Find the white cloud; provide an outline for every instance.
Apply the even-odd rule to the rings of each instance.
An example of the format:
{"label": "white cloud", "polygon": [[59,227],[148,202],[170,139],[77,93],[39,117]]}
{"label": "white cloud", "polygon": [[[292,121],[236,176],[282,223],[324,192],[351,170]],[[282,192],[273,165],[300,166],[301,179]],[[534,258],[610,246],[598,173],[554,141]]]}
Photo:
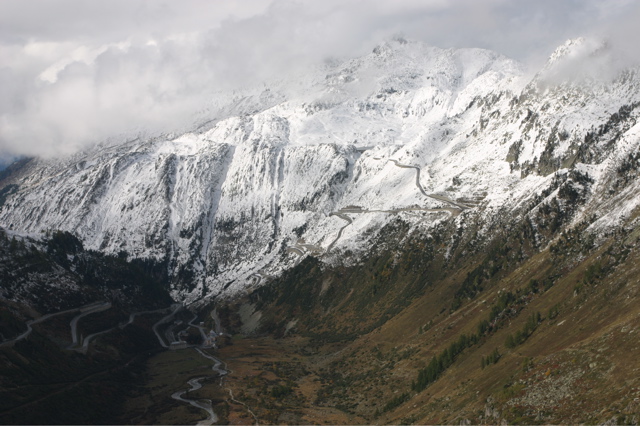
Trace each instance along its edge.
{"label": "white cloud", "polygon": [[147,129],[152,132],[172,129],[188,122],[196,111],[206,104],[216,90],[253,83],[319,63],[328,57],[343,57],[363,54],[384,39],[398,33],[442,47],[486,47],[523,60],[546,58],[566,38],[593,33],[609,36],[633,55],[636,50],[638,8],[636,2],[621,0],[606,2],[591,0],[540,0],[535,2],[503,0],[325,0],[321,2],[284,0],[183,0],[167,1],[145,0],[112,0],[105,2],[78,0],[3,0],[0,6],[0,154],[52,155],[70,152],[111,136]]}

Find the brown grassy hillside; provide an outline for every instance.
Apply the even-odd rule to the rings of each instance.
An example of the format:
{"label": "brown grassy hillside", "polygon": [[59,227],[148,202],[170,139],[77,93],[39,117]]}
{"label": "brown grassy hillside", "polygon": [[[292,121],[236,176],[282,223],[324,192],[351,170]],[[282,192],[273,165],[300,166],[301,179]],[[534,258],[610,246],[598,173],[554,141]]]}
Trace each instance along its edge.
{"label": "brown grassy hillside", "polygon": [[[235,314],[241,305],[259,312],[261,327],[251,336],[236,336],[232,345],[223,348],[220,354],[234,372],[227,380],[266,423],[387,423],[450,424],[463,422],[493,424],[500,422],[528,424],[547,423],[599,423],[636,424],[640,419],[640,253],[637,231],[614,232],[597,245],[579,229],[559,236],[543,249],[519,261],[508,256],[526,245],[528,241],[505,237],[492,245],[493,249],[456,257],[456,264],[446,261],[431,240],[409,239],[408,249],[393,252],[382,250],[358,266],[331,268],[309,258],[288,274],[227,308],[227,322],[236,330],[241,330],[241,318]],[[438,366],[435,380],[419,384],[419,371],[428,369],[433,357]],[[475,275],[476,289],[461,297],[461,292]],[[273,389],[280,385],[291,389],[283,395]],[[398,226],[396,236],[405,231]]]}

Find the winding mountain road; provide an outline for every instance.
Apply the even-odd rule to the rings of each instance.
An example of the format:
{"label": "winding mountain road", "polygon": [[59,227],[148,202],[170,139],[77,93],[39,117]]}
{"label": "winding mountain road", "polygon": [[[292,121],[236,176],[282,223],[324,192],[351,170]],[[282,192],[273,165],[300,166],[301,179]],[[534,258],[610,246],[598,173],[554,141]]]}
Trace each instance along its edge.
{"label": "winding mountain road", "polygon": [[202,326],[194,324],[193,322],[197,319],[197,315],[194,314],[194,317],[189,321],[188,325],[189,327],[193,327],[199,330],[203,342],[201,346],[204,347],[202,348],[207,347],[205,343],[207,339],[207,334],[205,330]]}
{"label": "winding mountain road", "polygon": [[98,332],[89,335],[83,339],[81,346],[75,349],[80,352],[84,354],[88,351],[88,348],[92,340],[101,335],[108,333],[117,329],[123,329],[134,322],[136,316],[142,315],[153,314],[167,311],[168,307],[156,310],[150,311],[144,311],[131,313],[127,322],[111,328]]}
{"label": "winding mountain road", "polygon": [[[470,207],[452,200],[445,196],[427,193],[421,184],[420,179],[421,170],[418,166],[402,164],[394,159],[389,159],[396,167],[416,170],[415,185],[422,194],[427,197],[450,205],[452,207],[438,208],[404,207],[406,208],[386,210],[368,210],[356,206],[346,207],[334,212],[330,212],[329,216],[336,216],[348,223],[340,228],[336,237],[325,250],[316,245],[297,242],[295,245],[287,247],[287,251],[296,254],[300,257],[304,256],[308,252],[323,253],[328,253],[339,240],[342,236],[344,229],[354,222],[347,214],[358,214],[377,213],[396,214],[402,212],[420,211],[427,212],[448,212],[454,217]],[[376,160],[382,160],[382,158],[373,158]]]}
{"label": "winding mountain road", "polygon": [[321,247],[317,245],[313,244],[304,243],[304,239],[300,239],[292,246],[287,247],[287,251],[293,253],[297,254],[299,256],[303,256],[306,252],[320,254],[326,251]]}
{"label": "winding mountain road", "polygon": [[[118,328],[123,329],[134,322],[136,316],[164,312],[174,307],[174,311],[169,316],[175,315],[175,304],[168,308],[164,308],[150,311],[144,311],[131,313],[127,322],[114,327],[91,334],[82,339],[78,336],[77,327],[81,318],[90,314],[110,309],[112,306],[110,302],[93,302],[93,303],[80,307],[57,312],[44,315],[36,319],[26,322],[27,330],[15,338],[0,343],[0,347],[12,346],[17,342],[26,338],[31,334],[33,330],[32,326],[54,317],[74,312],[81,312],[70,321],[72,343],[68,349],[86,353],[91,342],[101,335],[113,331]],[[158,334],[156,328],[153,329],[162,345],[163,341]],[[166,316],[163,320],[167,320]]]}
{"label": "winding mountain road", "polygon": [[212,425],[218,421],[218,417],[213,410],[212,401],[210,400],[194,400],[182,397],[188,393],[200,389],[202,386],[201,381],[209,377],[205,376],[191,379],[187,382],[190,388],[186,390],[178,391],[172,394],[171,397],[176,400],[187,403],[197,408],[204,410],[207,414],[207,419],[199,421],[196,425]]}
{"label": "winding mountain road", "polygon": [[[216,374],[212,376],[204,376],[190,379],[187,383],[189,389],[174,392],[171,396],[174,399],[186,403],[203,410],[207,413],[207,418],[198,422],[197,425],[210,425],[216,423],[219,419],[213,410],[212,401],[207,399],[195,400],[183,397],[188,393],[202,388],[201,382],[206,379],[214,376],[220,378],[219,386],[228,391],[230,400],[245,407],[246,411],[254,418],[256,426],[259,424],[258,419],[254,412],[244,403],[235,398],[231,389],[224,386],[223,383],[224,377],[230,373],[225,363],[217,358],[205,352],[199,347],[193,348],[203,357],[210,360],[214,363],[211,368]],[[219,317],[215,308],[210,315],[214,322],[214,329],[218,335],[222,334],[222,329]],[[204,336],[204,329],[193,324],[197,317],[196,315],[188,324],[199,329]]]}
{"label": "winding mountain road", "polygon": [[136,316],[143,315],[153,314],[165,312],[173,307],[173,304],[172,306],[151,311],[144,311],[131,313],[127,322],[119,325],[118,328],[123,329],[134,322]]}
{"label": "winding mountain road", "polygon": [[[269,276],[260,271],[259,271],[250,275],[250,277],[254,277],[256,278],[256,282],[254,284],[255,286],[259,286],[262,281],[263,280],[269,278]],[[291,247],[291,249],[296,250],[300,252],[302,252],[299,248],[295,247]]]}
{"label": "winding mountain road", "polygon": [[69,349],[74,349],[79,346],[78,342],[79,340],[77,330],[77,325],[80,319],[84,317],[93,313],[104,311],[110,309],[113,305],[109,302],[103,302],[91,305],[84,307],[80,310],[81,313],[73,318],[70,323],[71,331],[72,343],[69,347]]}
{"label": "winding mountain road", "polygon": [[172,312],[167,315],[154,324],[153,328],[152,328],[161,345],[165,348],[169,347],[170,341],[168,345],[159,333],[158,328],[159,326],[168,322],[172,319],[175,315],[184,305],[177,303],[171,306]]}
{"label": "winding mountain road", "polygon": [[[255,425],[259,424],[258,418],[248,405],[241,401],[237,400],[234,396],[232,389],[224,386],[223,381],[225,376],[231,373],[226,364],[222,361],[212,356],[205,353],[198,348],[195,349],[204,357],[214,361],[212,369],[218,373],[220,377],[220,387],[227,390],[229,394],[229,399],[234,402],[245,407],[246,411],[255,419]],[[214,322],[214,328],[217,334],[221,335],[223,332],[220,319],[216,308],[211,313],[211,317]],[[224,364],[224,369],[219,367]]]}
{"label": "winding mountain road", "polygon": [[[166,348],[168,347],[158,330],[159,326],[170,321],[183,306],[179,303],[174,304],[167,308],[150,311],[133,312],[129,316],[128,321],[117,326],[91,334],[83,339],[79,338],[77,329],[78,323],[85,316],[110,309],[113,305],[109,302],[95,302],[84,306],[48,314],[27,322],[27,330],[15,338],[0,343],[0,347],[11,346],[17,342],[26,338],[33,332],[32,326],[57,316],[75,312],[80,312],[70,322],[71,332],[73,344],[68,348],[81,352],[86,353],[91,342],[101,335],[119,329],[123,329],[134,322],[136,316],[163,312],[172,311],[153,325],[153,330],[161,345]],[[190,379],[187,383],[190,389],[175,392],[170,396],[176,400],[187,403],[206,412],[207,418],[198,422],[197,425],[211,425],[218,422],[219,418],[214,412],[211,400],[192,400],[183,396],[202,387],[202,381],[213,376],[204,376]],[[215,376],[220,378],[220,386],[229,392],[229,400],[242,405],[258,424],[258,419],[248,406],[235,398],[231,389],[223,386],[223,378],[229,373],[224,362],[204,352],[197,346],[195,350],[202,356],[214,362],[211,368],[215,372]],[[214,322],[214,327],[217,334],[222,334],[222,329],[217,312],[214,308],[210,315]],[[206,339],[206,334],[203,327],[193,324],[198,317],[194,315],[187,325],[198,328],[202,336]]]}
{"label": "winding mountain road", "polygon": [[406,168],[415,169],[416,171],[416,185],[422,194],[428,197],[430,197],[429,196],[422,186],[420,182],[420,177],[421,169],[417,166],[401,164],[397,160],[393,159],[389,159],[388,161],[393,162],[397,167],[402,168]]}
{"label": "winding mountain road", "polygon": [[27,327],[27,330],[15,338],[10,340],[5,341],[0,343],[0,347],[13,346],[17,341],[22,340],[29,336],[33,330],[31,326],[45,321],[53,317],[73,312],[76,312],[85,308],[95,305],[93,302],[92,304],[77,308],[70,309],[54,313],[46,314],[37,319],[31,320],[26,323]]}
{"label": "winding mountain road", "polygon": [[447,203],[451,205],[455,208],[460,210],[460,211],[468,209],[469,207],[443,196],[432,194],[428,194],[421,185],[420,178],[421,171],[420,167],[412,165],[401,164],[397,160],[393,159],[389,159],[388,161],[393,162],[397,167],[402,168],[408,168],[416,170],[416,185],[420,192],[425,196],[433,199],[438,201]]}
{"label": "winding mountain road", "polygon": [[[241,401],[235,399],[232,389],[223,386],[224,375],[225,376],[231,372],[227,368],[226,363],[210,355],[205,353],[198,348],[195,349],[204,357],[215,362],[212,368],[219,375],[220,379],[220,386],[227,390],[229,394],[229,399],[234,402],[238,404],[243,406],[249,414],[253,417],[255,421],[255,425],[259,425],[259,420],[255,414],[248,405]],[[224,364],[224,369],[219,367]]]}
{"label": "winding mountain road", "polygon": [[353,220],[348,216],[340,211],[336,212],[332,212],[329,216],[330,216],[334,215],[347,222],[345,225],[340,228],[336,237],[329,245],[326,250],[328,253],[341,237],[345,228],[349,226],[353,223]]}
{"label": "winding mountain road", "polygon": [[287,251],[290,252],[297,254],[300,256],[304,255],[305,253],[306,252],[302,249],[295,246],[289,246],[288,248],[287,246]]}
{"label": "winding mountain road", "polygon": [[90,342],[100,335],[108,333],[118,328],[119,327],[112,327],[112,328],[91,334],[84,338],[81,346],[73,349],[84,354],[86,354],[87,353]]}

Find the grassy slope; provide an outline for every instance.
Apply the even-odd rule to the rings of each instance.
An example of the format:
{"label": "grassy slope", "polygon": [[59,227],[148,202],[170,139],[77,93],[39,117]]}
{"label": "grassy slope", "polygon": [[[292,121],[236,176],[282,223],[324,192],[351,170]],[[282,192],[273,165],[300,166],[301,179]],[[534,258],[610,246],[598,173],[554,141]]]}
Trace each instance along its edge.
{"label": "grassy slope", "polygon": [[[460,256],[454,265],[445,265],[436,253],[424,253],[424,245],[409,244],[412,249],[396,254],[380,251],[360,266],[344,269],[323,268],[316,262],[308,259],[279,281],[238,303],[250,303],[262,312],[263,331],[283,337],[286,324],[298,320],[288,336],[275,341],[270,337],[238,339],[233,349],[222,349],[232,368],[251,363],[256,373],[229,378],[240,389],[244,389],[247,402],[273,422],[284,412],[293,410],[306,422],[317,422],[318,410],[338,422],[333,411],[337,407],[344,413],[343,422],[424,423],[456,423],[466,418],[473,423],[495,423],[504,419],[510,423],[531,423],[602,422],[615,417],[618,422],[640,421],[640,365],[637,360],[640,353],[640,285],[640,252],[637,239],[613,235],[595,250],[578,235],[567,234],[540,252],[520,262],[505,263],[482,282],[482,288],[451,311],[464,278],[488,260],[481,255]],[[478,342],[463,350],[435,382],[418,393],[411,389],[419,371],[463,334],[477,334],[478,324],[488,318],[500,295],[511,291],[519,299],[501,312],[492,330],[481,334]],[[524,329],[528,317],[539,312],[541,321],[525,342],[511,349],[504,345],[508,336]],[[289,383],[304,399],[299,402],[256,397],[283,383]],[[271,363],[284,362],[297,373],[270,377],[257,372],[273,370]],[[482,368],[482,359],[497,349],[501,356],[497,363]],[[278,346],[276,354],[254,348]],[[506,251],[527,250],[525,239],[521,244]]]}

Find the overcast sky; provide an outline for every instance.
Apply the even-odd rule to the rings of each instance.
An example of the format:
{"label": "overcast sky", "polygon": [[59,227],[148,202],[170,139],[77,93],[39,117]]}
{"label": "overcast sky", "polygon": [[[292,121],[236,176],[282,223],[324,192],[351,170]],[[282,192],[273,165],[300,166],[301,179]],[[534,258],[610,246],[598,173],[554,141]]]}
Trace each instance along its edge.
{"label": "overcast sky", "polygon": [[579,36],[597,36],[615,40],[632,53],[639,38],[640,2],[631,0],[229,0],[0,0],[0,159],[15,155],[53,155],[69,153],[109,137],[148,129],[152,132],[170,130],[188,121],[211,97],[212,92],[266,79],[287,69],[302,69],[331,57],[350,57],[367,53],[373,46],[396,34],[440,47],[479,47],[491,49],[537,67],[562,41]]}

